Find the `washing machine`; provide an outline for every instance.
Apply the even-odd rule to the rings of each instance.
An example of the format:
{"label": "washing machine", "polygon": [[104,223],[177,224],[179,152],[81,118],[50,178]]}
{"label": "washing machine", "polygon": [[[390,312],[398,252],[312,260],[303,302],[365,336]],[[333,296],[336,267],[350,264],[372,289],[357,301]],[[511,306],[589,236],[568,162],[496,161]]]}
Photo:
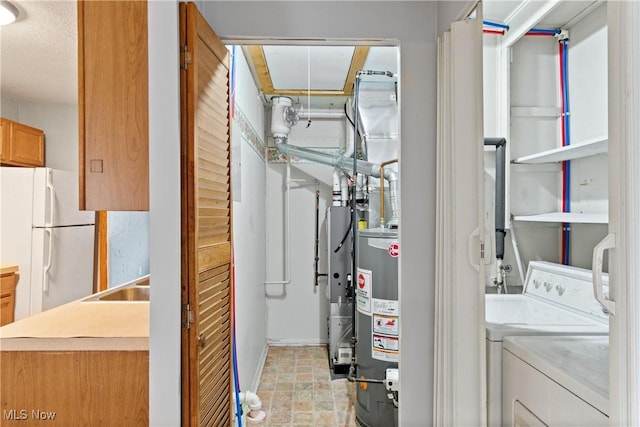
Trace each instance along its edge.
{"label": "washing machine", "polygon": [[561,426],[566,427],[573,426],[588,427],[609,425],[609,389],[608,362],[609,344],[607,336],[521,336],[505,338],[503,350],[503,426]]}
{"label": "washing machine", "polygon": [[[487,402],[488,426],[493,427],[502,425],[502,368],[503,342],[506,337],[513,336],[542,335],[608,335],[608,315],[593,296],[592,274],[590,270],[540,261],[531,261],[529,265],[522,294],[514,295],[486,295],[485,315],[486,319],[487,383]],[[604,285],[609,284],[606,275],[603,279]]]}

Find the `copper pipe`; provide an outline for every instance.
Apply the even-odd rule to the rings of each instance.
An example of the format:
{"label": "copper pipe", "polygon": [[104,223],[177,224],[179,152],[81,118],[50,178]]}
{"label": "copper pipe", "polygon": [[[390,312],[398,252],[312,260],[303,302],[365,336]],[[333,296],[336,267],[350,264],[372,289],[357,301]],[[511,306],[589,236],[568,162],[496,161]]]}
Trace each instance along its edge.
{"label": "copper pipe", "polygon": [[384,170],[385,166],[398,162],[398,158],[380,163],[380,226],[384,228]]}

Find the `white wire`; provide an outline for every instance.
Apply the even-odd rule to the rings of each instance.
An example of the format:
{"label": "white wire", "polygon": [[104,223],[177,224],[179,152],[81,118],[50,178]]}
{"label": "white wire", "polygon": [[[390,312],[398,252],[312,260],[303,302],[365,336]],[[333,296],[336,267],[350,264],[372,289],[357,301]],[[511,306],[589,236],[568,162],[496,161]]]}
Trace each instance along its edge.
{"label": "white wire", "polygon": [[311,51],[310,50],[310,46],[308,46],[307,49],[307,88],[308,86],[307,95],[308,100],[307,105],[307,115],[308,123],[307,127],[309,127],[311,121],[310,114],[310,109],[311,111],[310,104],[310,55]]}

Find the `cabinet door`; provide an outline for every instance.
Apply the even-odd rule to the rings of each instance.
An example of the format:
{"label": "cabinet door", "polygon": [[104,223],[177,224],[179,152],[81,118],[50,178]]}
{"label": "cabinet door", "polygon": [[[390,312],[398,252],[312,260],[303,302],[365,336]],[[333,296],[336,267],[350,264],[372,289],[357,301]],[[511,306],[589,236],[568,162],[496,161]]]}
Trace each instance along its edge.
{"label": "cabinet door", "polygon": [[0,280],[0,327],[14,321],[15,300],[15,281],[16,277],[13,273],[2,277]]}
{"label": "cabinet door", "polygon": [[1,119],[2,149],[1,159],[3,164],[18,166],[27,166],[40,167],[44,166],[45,160],[44,131],[19,123],[5,119]]}
{"label": "cabinet door", "polygon": [[7,159],[8,152],[9,132],[9,125],[5,119],[0,119],[0,163],[4,164]]}
{"label": "cabinet door", "polygon": [[78,1],[79,96],[80,209],[90,210],[129,211],[148,210],[148,58],[147,1]]}
{"label": "cabinet door", "polygon": [[8,294],[4,295],[0,295],[0,327],[10,323],[14,322],[14,299],[13,294]]}

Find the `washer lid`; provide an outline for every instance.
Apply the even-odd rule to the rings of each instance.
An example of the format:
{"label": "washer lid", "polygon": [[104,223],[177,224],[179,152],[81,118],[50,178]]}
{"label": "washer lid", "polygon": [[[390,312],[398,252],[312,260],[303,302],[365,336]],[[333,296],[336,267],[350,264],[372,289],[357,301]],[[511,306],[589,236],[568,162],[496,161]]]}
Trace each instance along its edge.
{"label": "washer lid", "polygon": [[599,410],[605,414],[609,415],[609,341],[608,336],[511,336],[504,339],[503,348],[539,371]]}
{"label": "washer lid", "polygon": [[507,335],[545,335],[608,334],[608,325],[599,319],[562,308],[556,305],[523,295],[486,295],[486,308],[485,312],[486,322],[486,337],[491,341],[502,341]]}

